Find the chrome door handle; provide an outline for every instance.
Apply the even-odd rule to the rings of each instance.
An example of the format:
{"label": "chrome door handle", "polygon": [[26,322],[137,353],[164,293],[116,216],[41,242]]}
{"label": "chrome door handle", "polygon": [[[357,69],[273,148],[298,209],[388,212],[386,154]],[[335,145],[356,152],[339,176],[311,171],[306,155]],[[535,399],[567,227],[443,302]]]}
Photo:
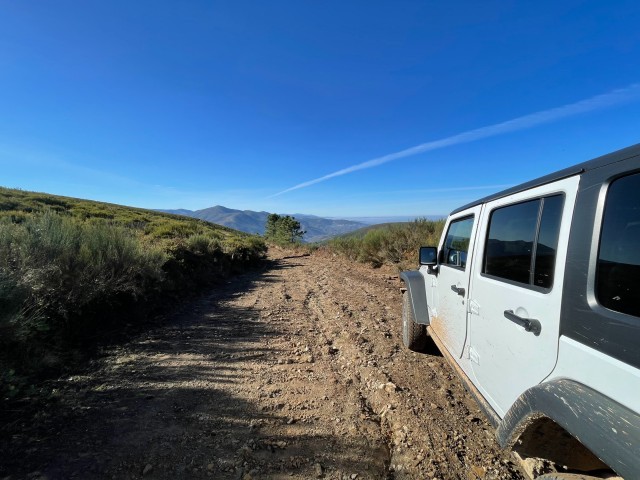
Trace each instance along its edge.
{"label": "chrome door handle", "polygon": [[459,295],[464,296],[465,294],[465,289],[461,287],[457,287],[456,285],[451,285],[451,290],[458,294]]}
{"label": "chrome door handle", "polygon": [[511,321],[523,327],[524,327],[525,331],[532,332],[536,336],[540,335],[541,329],[541,324],[537,319],[524,318],[517,315],[511,310],[504,310],[504,316]]}

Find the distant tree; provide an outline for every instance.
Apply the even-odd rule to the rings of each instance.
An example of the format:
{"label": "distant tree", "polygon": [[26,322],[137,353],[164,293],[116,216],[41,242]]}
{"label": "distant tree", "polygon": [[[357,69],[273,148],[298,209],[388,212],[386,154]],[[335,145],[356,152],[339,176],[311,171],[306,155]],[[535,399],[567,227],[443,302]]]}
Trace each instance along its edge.
{"label": "distant tree", "polygon": [[276,214],[269,214],[265,228],[265,238],[272,240],[277,237],[278,229],[278,225],[280,218],[280,216]]}
{"label": "distant tree", "polygon": [[265,238],[275,243],[285,244],[300,243],[306,231],[301,230],[300,222],[291,216],[281,216],[277,214],[270,214],[267,219],[265,230]]}

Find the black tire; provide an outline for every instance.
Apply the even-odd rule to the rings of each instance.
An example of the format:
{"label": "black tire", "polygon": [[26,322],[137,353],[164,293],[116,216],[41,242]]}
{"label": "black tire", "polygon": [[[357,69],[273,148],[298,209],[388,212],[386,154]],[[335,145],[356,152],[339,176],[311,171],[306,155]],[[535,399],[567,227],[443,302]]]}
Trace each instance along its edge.
{"label": "black tire", "polygon": [[413,351],[423,351],[426,345],[427,339],[426,326],[416,323],[412,307],[410,301],[409,293],[406,290],[403,294],[402,329],[403,345]]}

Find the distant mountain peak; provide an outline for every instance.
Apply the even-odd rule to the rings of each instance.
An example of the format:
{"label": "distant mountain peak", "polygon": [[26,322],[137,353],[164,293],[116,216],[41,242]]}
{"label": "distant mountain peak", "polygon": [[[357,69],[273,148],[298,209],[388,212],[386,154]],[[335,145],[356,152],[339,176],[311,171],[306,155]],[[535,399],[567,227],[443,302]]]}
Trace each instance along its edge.
{"label": "distant mountain peak", "polygon": [[[269,213],[265,211],[237,210],[219,205],[194,211],[185,209],[169,210],[161,210],[159,211],[197,218],[252,234],[263,234]],[[301,223],[302,229],[307,232],[304,237],[304,242],[315,242],[320,241],[356,230],[366,226],[363,222],[339,219],[331,219],[305,214],[287,214],[295,217]]]}

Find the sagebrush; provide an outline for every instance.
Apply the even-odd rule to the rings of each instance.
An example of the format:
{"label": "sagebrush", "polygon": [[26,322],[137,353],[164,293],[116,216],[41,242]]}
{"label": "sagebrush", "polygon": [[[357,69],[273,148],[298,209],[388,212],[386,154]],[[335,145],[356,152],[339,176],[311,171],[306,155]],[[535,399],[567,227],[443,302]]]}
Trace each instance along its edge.
{"label": "sagebrush", "polygon": [[258,262],[264,257],[266,246],[262,239],[203,221],[140,209],[0,188],[0,365],[3,378],[17,379],[21,372],[37,371],[64,363],[63,353],[125,323],[139,320],[159,301],[178,297]]}
{"label": "sagebrush", "polygon": [[361,233],[357,232],[332,239],[326,243],[328,248],[352,260],[370,264],[377,267],[386,263],[406,267],[417,264],[418,250],[420,246],[434,246],[438,244],[444,225],[444,220],[437,220],[417,219],[412,222],[392,224],[388,224],[370,229]]}

